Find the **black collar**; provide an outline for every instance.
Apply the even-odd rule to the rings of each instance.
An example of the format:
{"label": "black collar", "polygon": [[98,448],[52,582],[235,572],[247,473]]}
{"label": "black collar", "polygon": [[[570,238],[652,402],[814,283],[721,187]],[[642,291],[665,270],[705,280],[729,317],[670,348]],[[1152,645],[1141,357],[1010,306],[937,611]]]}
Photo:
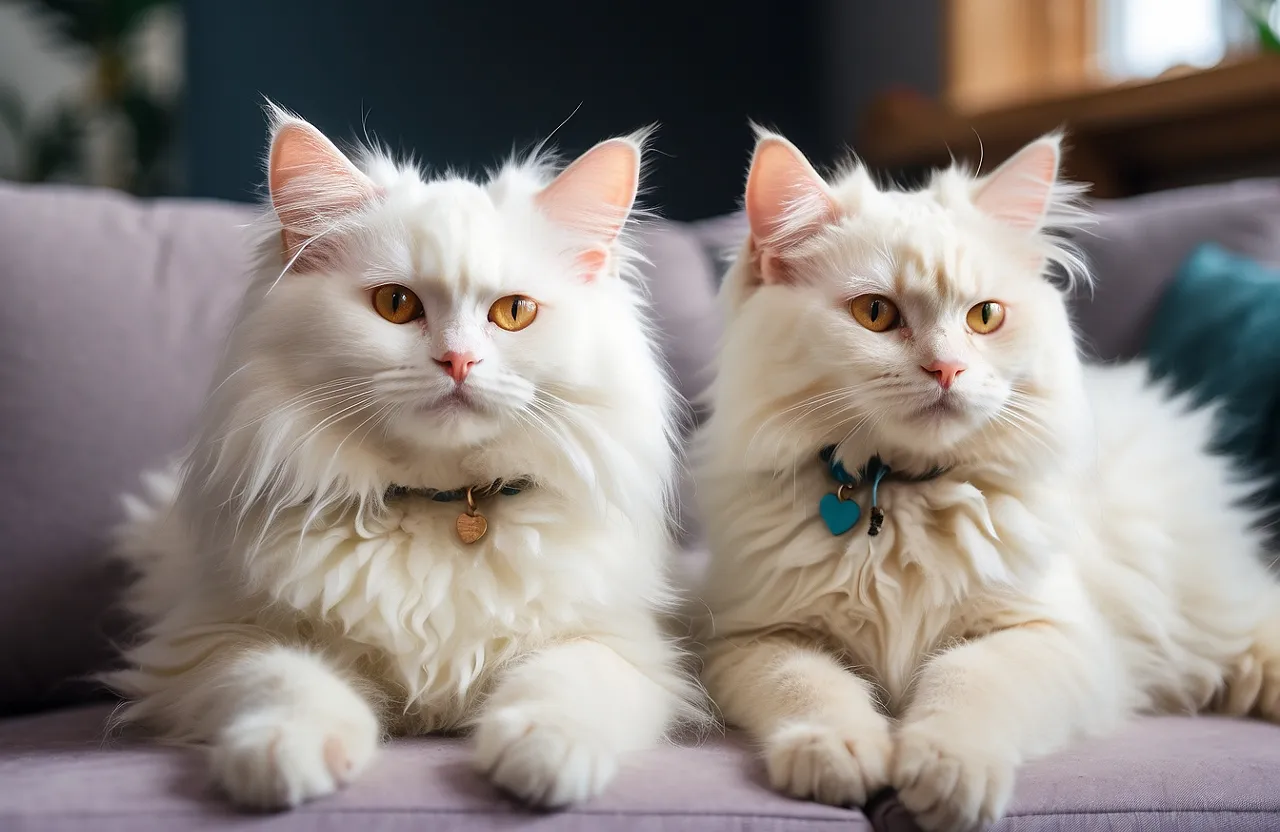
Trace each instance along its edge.
{"label": "black collar", "polygon": [[412,496],[421,497],[437,502],[454,502],[468,499],[468,494],[473,500],[489,498],[497,495],[514,496],[534,486],[532,478],[520,477],[510,480],[498,479],[486,484],[469,486],[447,490],[428,488],[417,488],[392,484],[384,494],[385,501]]}

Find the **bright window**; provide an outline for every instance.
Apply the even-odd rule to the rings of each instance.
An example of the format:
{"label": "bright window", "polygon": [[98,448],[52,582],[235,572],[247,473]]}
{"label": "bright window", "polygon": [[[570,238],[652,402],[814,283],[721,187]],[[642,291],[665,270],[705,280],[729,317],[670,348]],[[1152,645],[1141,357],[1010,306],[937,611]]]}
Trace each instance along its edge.
{"label": "bright window", "polygon": [[1219,62],[1236,46],[1250,41],[1252,34],[1246,16],[1234,0],[1099,0],[1099,64],[1104,73],[1115,78],[1150,78],[1176,66],[1209,67]]}

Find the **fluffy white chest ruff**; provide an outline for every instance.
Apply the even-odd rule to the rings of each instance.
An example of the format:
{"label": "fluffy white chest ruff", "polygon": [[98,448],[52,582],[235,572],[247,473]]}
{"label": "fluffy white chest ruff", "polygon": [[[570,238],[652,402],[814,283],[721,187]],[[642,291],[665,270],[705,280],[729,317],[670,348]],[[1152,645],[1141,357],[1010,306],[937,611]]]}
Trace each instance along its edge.
{"label": "fluffy white chest ruff", "polygon": [[821,495],[835,491],[835,484],[816,466],[793,481],[761,484],[761,492],[772,491],[765,511],[754,512],[723,532],[731,538],[716,543],[717,550],[741,550],[752,568],[714,577],[710,583],[717,632],[728,636],[771,622],[774,628],[808,631],[837,650],[882,688],[892,703],[901,703],[920,666],[935,650],[993,624],[993,620],[1028,613],[1003,596],[999,588],[1036,573],[1047,555],[1047,532],[1020,500],[994,493],[986,494],[972,483],[946,478],[920,483],[891,482],[880,485],[879,503],[887,515],[880,534],[868,536],[868,489],[859,489],[855,495],[864,507],[863,518],[853,530],[834,536],[817,514]]}
{"label": "fluffy white chest ruff", "polygon": [[598,525],[577,516],[571,524],[557,498],[542,493],[495,497],[480,507],[489,522],[488,534],[472,545],[461,542],[454,526],[466,503],[436,503],[421,497],[400,497],[381,515],[361,518],[353,514],[318,532],[282,537],[275,550],[260,551],[249,568],[252,583],[265,588],[276,601],[341,634],[340,651],[363,652],[405,696],[404,707],[423,711],[431,723],[454,723],[504,661],[555,638],[592,632],[610,609],[624,614],[655,587],[638,566],[650,560]]}

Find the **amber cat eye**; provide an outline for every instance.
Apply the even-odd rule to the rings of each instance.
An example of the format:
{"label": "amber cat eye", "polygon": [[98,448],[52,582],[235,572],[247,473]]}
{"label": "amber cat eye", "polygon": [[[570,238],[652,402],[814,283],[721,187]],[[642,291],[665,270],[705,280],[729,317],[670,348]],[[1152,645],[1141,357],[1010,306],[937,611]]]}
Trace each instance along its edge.
{"label": "amber cat eye", "polygon": [[974,306],[968,311],[966,319],[968,325],[972,331],[978,334],[989,334],[1000,328],[1004,321],[1006,313],[1003,305],[995,301],[985,301]]}
{"label": "amber cat eye", "polygon": [[401,285],[390,284],[377,287],[373,293],[373,302],[375,310],[387,321],[397,324],[405,324],[423,316],[424,312],[420,299],[409,289]]}
{"label": "amber cat eye", "polygon": [[850,311],[855,320],[866,329],[875,332],[884,332],[892,329],[900,324],[900,315],[896,306],[888,299],[883,296],[870,294],[860,296],[850,301]]}
{"label": "amber cat eye", "polygon": [[531,324],[537,315],[538,305],[533,299],[522,295],[512,295],[501,298],[494,302],[489,311],[488,319],[504,330],[512,332],[522,330]]}

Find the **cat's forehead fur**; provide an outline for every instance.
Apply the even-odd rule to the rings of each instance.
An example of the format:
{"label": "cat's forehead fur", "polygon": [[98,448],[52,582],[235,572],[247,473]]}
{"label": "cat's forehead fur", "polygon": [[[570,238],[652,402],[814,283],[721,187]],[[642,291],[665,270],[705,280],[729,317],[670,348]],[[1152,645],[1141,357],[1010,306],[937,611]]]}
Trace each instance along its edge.
{"label": "cat's forehead fur", "polygon": [[389,244],[382,249],[396,261],[385,265],[421,282],[432,283],[454,292],[472,293],[501,289],[507,283],[516,264],[554,257],[556,248],[546,243],[562,235],[535,210],[534,197],[550,179],[544,166],[536,163],[511,163],[485,181],[476,181],[452,172],[432,179],[411,166],[399,165],[384,157],[376,156],[362,160],[361,166],[385,195],[367,216],[368,230]]}
{"label": "cat's forehead fur", "polygon": [[1037,238],[1011,232],[978,211],[971,199],[975,181],[967,171],[958,166],[938,172],[925,187],[913,190],[879,189],[865,169],[858,165],[842,173],[829,189],[840,210],[838,221],[812,239],[800,256],[811,264],[810,278],[823,283],[834,281],[851,294],[871,292],[961,303],[990,288],[1006,263],[1035,262],[1042,256]]}

